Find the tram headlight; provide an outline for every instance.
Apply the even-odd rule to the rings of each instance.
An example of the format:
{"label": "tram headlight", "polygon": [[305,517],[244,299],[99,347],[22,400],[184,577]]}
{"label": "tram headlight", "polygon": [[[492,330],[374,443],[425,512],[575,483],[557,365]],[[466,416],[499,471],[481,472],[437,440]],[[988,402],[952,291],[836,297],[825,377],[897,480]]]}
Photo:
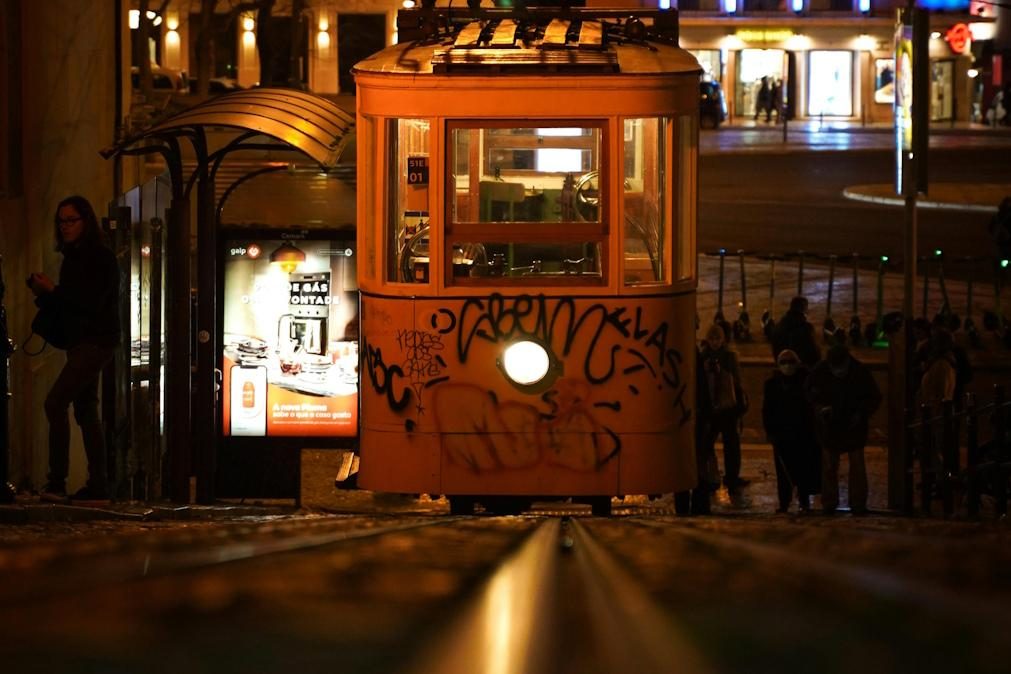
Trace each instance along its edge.
{"label": "tram headlight", "polygon": [[546,349],[535,341],[520,341],[512,344],[505,349],[502,357],[501,366],[506,375],[515,383],[522,386],[532,386],[542,381],[547,375],[551,367],[551,359]]}

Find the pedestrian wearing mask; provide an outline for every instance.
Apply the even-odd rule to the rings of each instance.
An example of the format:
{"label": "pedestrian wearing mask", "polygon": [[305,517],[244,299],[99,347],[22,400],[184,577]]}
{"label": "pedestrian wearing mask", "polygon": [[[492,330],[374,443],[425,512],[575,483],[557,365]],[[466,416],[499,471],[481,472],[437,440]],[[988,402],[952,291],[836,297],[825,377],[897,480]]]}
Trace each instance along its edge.
{"label": "pedestrian wearing mask", "polygon": [[836,345],[829,350],[827,358],[816,366],[807,381],[806,387],[808,398],[814,406],[818,439],[822,448],[822,506],[825,514],[834,514],[839,504],[839,470],[840,456],[847,453],[849,466],[849,506],[854,515],[866,514],[867,509],[868,489],[864,453],[869,431],[869,419],[881,402],[881,394],[868,368],[853,357],[844,345]]}
{"label": "pedestrian wearing mask", "polygon": [[717,438],[722,436],[724,452],[724,484],[729,489],[737,489],[748,485],[750,481],[740,477],[741,453],[739,421],[747,409],[747,401],[742,387],[737,355],[726,347],[726,336],[721,326],[714,324],[709,327],[702,348],[702,355],[712,411],[706,446],[707,452],[712,452]]}
{"label": "pedestrian wearing mask", "polygon": [[812,409],[806,397],[804,386],[809,374],[794,351],[784,350],[778,355],[776,372],[765,382],[763,402],[763,424],[768,437],[773,446],[779,506],[777,512],[787,513],[795,491],[800,510],[807,513],[810,506],[810,496],[820,492],[820,450],[817,439]]}
{"label": "pedestrian wearing mask", "polygon": [[100,373],[112,358],[119,341],[120,327],[117,303],[119,292],[119,270],[114,253],[106,245],[93,208],[84,197],[72,196],[60,202],[54,222],[56,249],[64,255],[57,284],[40,271],[29,276],[29,286],[36,297],[36,305],[56,314],[59,331],[66,342],[66,362],[45,400],[45,410],[49,425],[49,480],[41,492],[48,501],[66,499],[66,480],[68,475],[70,432],[68,409],[73,403],[75,419],[80,427],[88,464],[88,482],[71,498],[86,499],[108,499],[104,434],[98,412],[98,390]]}

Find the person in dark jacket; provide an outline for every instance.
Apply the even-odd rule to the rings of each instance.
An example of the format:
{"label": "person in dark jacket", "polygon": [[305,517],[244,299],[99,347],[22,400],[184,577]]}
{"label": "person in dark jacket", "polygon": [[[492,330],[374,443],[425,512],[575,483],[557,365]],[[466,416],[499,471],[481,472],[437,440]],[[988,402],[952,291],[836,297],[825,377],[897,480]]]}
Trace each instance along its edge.
{"label": "person in dark jacket", "polygon": [[714,324],[709,327],[702,348],[703,365],[712,408],[712,413],[705,445],[707,455],[712,452],[717,437],[722,436],[724,452],[724,485],[731,490],[747,486],[751,481],[740,477],[741,463],[741,451],[739,421],[746,411],[746,400],[742,385],[737,355],[726,346],[725,333],[720,325]]}
{"label": "person in dark jacket", "polygon": [[792,350],[784,350],[779,355],[777,362],[777,371],[765,382],[763,402],[763,424],[768,437],[773,446],[779,504],[778,512],[787,513],[793,494],[796,490],[800,511],[807,512],[810,506],[810,496],[820,491],[820,455],[812,409],[805,395],[804,385],[809,373]]}
{"label": "person in dark jacket", "polygon": [[853,357],[844,345],[836,345],[829,350],[826,360],[821,362],[814,368],[805,385],[809,399],[814,406],[818,439],[822,449],[822,507],[826,514],[834,514],[839,502],[839,483],[838,474],[840,455],[849,454],[849,504],[852,514],[866,514],[868,493],[864,449],[868,438],[870,417],[881,403],[881,394],[868,368]]}
{"label": "person in dark jacket", "polygon": [[49,477],[42,496],[51,499],[66,498],[66,479],[68,474],[70,433],[68,408],[73,403],[75,419],[81,429],[88,465],[88,482],[72,497],[82,499],[108,499],[104,436],[98,413],[98,389],[100,373],[111,360],[119,342],[120,328],[117,303],[120,274],[115,255],[106,245],[93,208],[84,197],[72,196],[60,202],[54,223],[56,249],[64,255],[57,285],[43,273],[33,273],[28,280],[39,307],[55,312],[66,344],[66,363],[45,400],[45,410],[49,424]]}
{"label": "person in dark jacket", "polygon": [[795,352],[805,366],[809,369],[813,368],[821,359],[821,352],[815,339],[815,333],[813,325],[807,320],[808,300],[802,296],[797,296],[792,299],[788,310],[775,326],[771,339],[773,358],[777,358],[780,352],[785,349],[789,349]]}

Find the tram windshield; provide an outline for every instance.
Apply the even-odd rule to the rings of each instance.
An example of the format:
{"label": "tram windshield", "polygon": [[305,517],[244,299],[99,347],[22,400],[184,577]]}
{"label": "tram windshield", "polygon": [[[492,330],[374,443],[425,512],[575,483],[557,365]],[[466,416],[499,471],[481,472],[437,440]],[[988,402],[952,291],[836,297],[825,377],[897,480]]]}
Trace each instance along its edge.
{"label": "tram windshield", "polygon": [[450,203],[447,231],[452,282],[466,283],[467,278],[510,279],[558,277],[561,282],[602,283],[602,250],[606,240],[606,210],[602,201],[600,183],[604,137],[603,126],[542,123],[519,126],[509,124],[453,125],[450,130],[448,156]]}
{"label": "tram windshield", "polygon": [[452,218],[453,223],[476,222],[494,223],[507,222],[600,222],[599,179],[602,129],[593,127],[495,127],[490,128],[454,128],[451,137],[453,197]]}

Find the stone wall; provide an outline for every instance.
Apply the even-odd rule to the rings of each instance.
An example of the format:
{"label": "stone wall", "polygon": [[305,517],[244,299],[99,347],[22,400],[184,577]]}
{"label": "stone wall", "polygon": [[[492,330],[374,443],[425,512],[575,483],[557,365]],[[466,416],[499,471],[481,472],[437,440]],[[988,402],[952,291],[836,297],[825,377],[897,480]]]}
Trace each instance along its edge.
{"label": "stone wall", "polygon": [[[105,0],[12,0],[5,11],[20,15],[21,91],[11,91],[6,105],[16,106],[21,119],[21,155],[13,170],[18,172],[23,190],[0,194],[0,252],[3,256],[11,337],[20,342],[27,336],[35,309],[23,280],[31,271],[41,270],[56,278],[62,258],[54,250],[53,218],[56,204],[67,195],[80,194],[91,200],[99,214],[103,214],[114,190],[112,163],[100,158],[98,151],[113,142],[115,89],[115,3]],[[11,478],[18,486],[41,486],[46,477],[48,431],[42,405],[47,392],[63,364],[63,353],[49,349],[33,359],[19,349],[12,359],[11,444]],[[78,434],[74,434],[69,489],[77,488],[85,479],[85,462]]]}

